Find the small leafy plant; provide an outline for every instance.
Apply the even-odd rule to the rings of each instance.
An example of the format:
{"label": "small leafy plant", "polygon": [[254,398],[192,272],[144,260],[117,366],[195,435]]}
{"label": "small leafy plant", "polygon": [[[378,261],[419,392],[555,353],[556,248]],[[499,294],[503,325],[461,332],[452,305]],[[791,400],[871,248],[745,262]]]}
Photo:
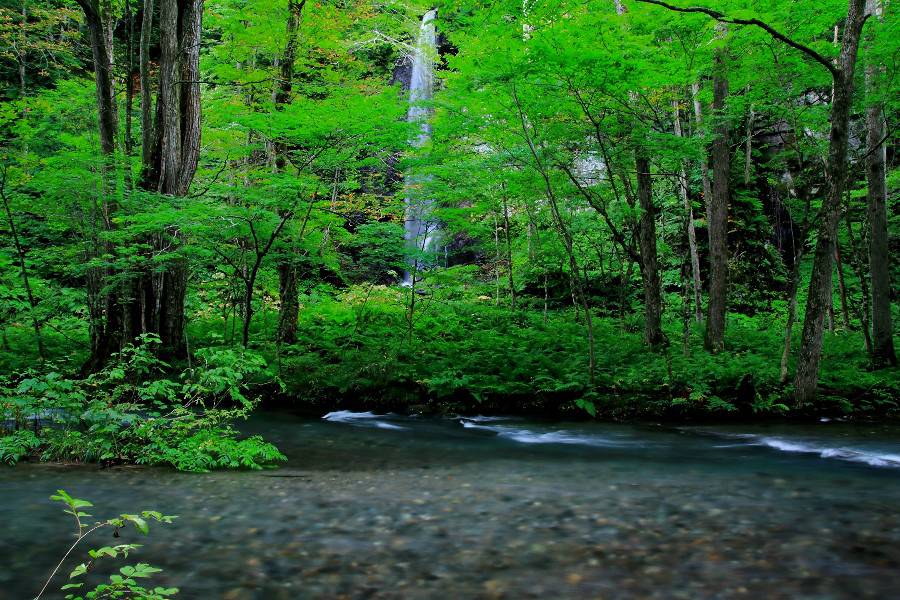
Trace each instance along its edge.
{"label": "small leafy plant", "polygon": [[[179,589],[159,587],[148,588],[138,584],[138,579],[146,579],[162,570],[145,563],[121,566],[118,574],[110,574],[108,583],[101,584],[81,595],[84,582],[78,580],[93,569],[101,559],[127,558],[130,553],[140,548],[140,544],[119,544],[88,550],[89,561],[81,563],[70,572],[67,583],[59,589],[70,592],[64,597],[69,600],[84,600],[104,598],[136,598],[146,600],[164,600],[176,594]],[[113,529],[113,536],[118,538],[120,530],[130,524],[143,535],[149,534],[149,521],[171,524],[176,517],[154,511],[143,511],[139,514],[122,514],[117,517],[88,524],[82,520],[91,516],[82,509],[93,506],[91,502],[73,497],[63,490],[58,490],[50,499],[61,502],[66,506],[64,512],[73,516],[76,527],[76,539],[53,570],[34,600],[39,600],[47,590],[56,575],[77,546],[89,536],[103,529]]]}

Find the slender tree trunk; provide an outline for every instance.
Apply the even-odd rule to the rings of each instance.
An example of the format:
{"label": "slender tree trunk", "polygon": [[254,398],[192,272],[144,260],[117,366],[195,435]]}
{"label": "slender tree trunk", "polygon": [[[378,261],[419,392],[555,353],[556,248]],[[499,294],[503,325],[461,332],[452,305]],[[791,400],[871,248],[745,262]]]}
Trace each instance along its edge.
{"label": "slender tree trunk", "polygon": [[495,305],[499,305],[500,299],[500,291],[501,287],[500,280],[500,268],[502,260],[500,252],[499,233],[499,226],[496,212],[493,215],[495,249],[494,274],[495,282],[495,297],[494,301]]}
{"label": "slender tree trunk", "polygon": [[865,21],[865,0],[850,0],[839,64],[834,74],[834,96],[831,113],[831,130],[829,140],[829,153],[826,168],[828,192],[820,211],[820,222],[807,301],[803,332],[795,379],[795,402],[800,405],[810,402],[816,397],[819,370],[823,341],[824,319],[828,304],[832,279],[832,261],[842,198],[847,176],[847,157],[849,141],[849,124],[854,88],[853,79],[862,28]]}
{"label": "slender tree trunk", "polygon": [[502,199],[504,222],[508,279],[510,298],[510,309],[516,311],[516,295],[513,270],[513,265],[511,241],[510,222],[507,198],[504,194]]}
{"label": "slender tree trunk", "polygon": [[21,11],[20,48],[15,51],[18,64],[18,72],[20,92],[20,99],[24,99],[27,91],[26,72],[25,51],[27,39],[26,36],[26,26],[28,18],[27,3],[28,0],[22,0]]}
{"label": "slender tree trunk", "polygon": [[[133,43],[134,39],[134,16],[131,6],[132,0],[125,0],[125,16],[127,23],[126,58],[126,92],[125,115],[124,150],[126,157],[131,157],[133,153],[132,118],[135,87],[135,72]],[[131,186],[131,166],[129,162],[127,169],[125,183]]]}
{"label": "slender tree trunk", "polygon": [[543,289],[544,293],[543,316],[543,322],[546,326],[548,318],[549,300],[548,278],[548,274],[545,265],[543,276]]}
{"label": "slender tree trunk", "polygon": [[155,139],[152,108],[152,98],[150,68],[150,56],[149,56],[155,6],[153,0],[144,0],[139,47],[139,66],[141,89],[141,110],[142,162],[146,166],[151,157],[153,141]]}
{"label": "slender tree trunk", "polygon": [[[680,194],[685,208],[686,230],[689,249],[694,299],[694,315],[696,322],[700,323],[702,319],[702,285],[700,271],[700,266],[693,212],[685,166],[683,161],[680,166],[678,185]],[[683,132],[678,100],[673,101],[675,132],[676,137],[683,137]]]}
{"label": "slender tree trunk", "polygon": [[[29,304],[31,321],[35,333],[36,343],[39,358],[43,361],[46,357],[40,323],[36,314],[37,302],[32,289],[26,263],[26,253],[19,237],[18,231],[6,192],[6,170],[4,166],[0,183],[0,190],[9,227],[12,235],[17,258],[20,269],[20,274]],[[3,332],[5,341],[6,330],[4,326]]]}
{"label": "slender tree trunk", "polygon": [[843,264],[839,241],[836,239],[835,248],[835,262],[838,278],[839,295],[841,307],[841,312],[844,329],[849,331],[850,327],[850,322],[845,281],[843,271]]}
{"label": "slender tree trunk", "polygon": [[[89,258],[102,254],[115,255],[115,248],[108,242],[100,242],[99,231],[109,231],[113,225],[113,216],[117,210],[116,193],[116,153],[118,129],[118,112],[115,95],[113,67],[112,28],[112,14],[109,0],[77,0],[84,12],[90,40],[94,65],[99,138],[102,160],[99,192],[100,202],[95,203],[92,216],[92,246],[88,253]],[[105,269],[91,268],[86,277],[90,321],[91,358],[83,367],[84,371],[96,370],[115,352],[122,348],[124,319],[118,290],[107,284],[110,274]]]}
{"label": "slender tree trunk", "polygon": [[683,356],[690,356],[690,335],[691,331],[690,322],[691,318],[689,285],[686,265],[682,265],[681,273],[682,293],[682,350]]}
{"label": "slender tree trunk", "polygon": [[869,272],[866,268],[865,261],[866,248],[863,240],[858,240],[854,234],[849,212],[845,212],[845,223],[851,250],[851,265],[860,284],[861,302],[856,305],[856,312],[861,324],[866,351],[874,365],[874,351],[873,342],[870,332],[870,326],[869,309],[871,305],[868,277]]}
{"label": "slender tree trunk", "polygon": [[800,275],[799,269],[802,252],[795,252],[794,260],[790,276],[787,298],[788,300],[788,312],[785,326],[784,343],[780,366],[780,383],[783,384],[787,383],[788,377],[788,365],[791,351],[793,330],[794,325],[796,321],[797,301],[797,297]]}
{"label": "slender tree trunk", "polygon": [[[744,179],[744,186],[748,187],[751,181],[752,161],[752,149],[753,131],[755,116],[754,107],[751,103],[749,110],[746,129],[745,152]],[[748,84],[747,91],[749,94],[750,88]]]}
{"label": "slender tree trunk", "polygon": [[[704,150],[701,158],[700,165],[704,204],[708,206],[711,201],[712,195],[712,188],[709,176],[709,165],[706,151]],[[695,81],[692,85],[692,97],[695,119],[698,129],[702,129],[703,119],[702,105],[699,97],[700,89],[700,83]]]}
{"label": "slender tree trunk", "polygon": [[729,195],[730,153],[728,120],[725,111],[725,104],[728,92],[728,83],[724,68],[722,50],[716,53],[716,71],[713,82],[714,93],[713,100],[713,110],[715,121],[715,136],[712,143],[713,186],[712,195],[707,205],[709,238],[710,264],[708,315],[705,345],[710,352],[716,353],[724,350],[724,338],[726,321],[728,266],[727,230]]}
{"label": "slender tree trunk", "polygon": [[652,184],[649,159],[639,150],[635,162],[637,173],[637,192],[641,213],[639,226],[640,266],[643,283],[645,311],[644,336],[645,342],[651,346],[665,345],[666,339],[661,326],[662,304],[657,254],[656,233],[656,210],[652,197]]}
{"label": "slender tree trunk", "polygon": [[[280,258],[277,263],[277,270],[279,277],[280,306],[276,338],[278,344],[294,344],[297,339],[297,324],[299,316],[298,275],[295,257],[288,255]],[[284,52],[279,61],[279,79],[274,98],[276,108],[282,107],[290,102],[293,84],[293,74],[298,42],[298,32],[305,0],[288,0],[288,16],[286,26],[286,40]],[[284,140],[276,140],[273,145],[274,155],[274,167],[276,172],[284,172],[287,162],[287,146]]]}
{"label": "slender tree trunk", "polygon": [[[886,165],[886,123],[882,103],[876,98],[870,98],[866,111],[867,145],[867,155],[866,171],[868,187],[869,255],[872,302],[872,327],[873,361],[876,367],[897,366],[897,361],[893,338],[891,307],[890,252],[888,243]],[[873,97],[880,70],[874,65],[868,65],[866,72],[867,93]],[[881,1],[874,0],[873,12],[881,19]]]}

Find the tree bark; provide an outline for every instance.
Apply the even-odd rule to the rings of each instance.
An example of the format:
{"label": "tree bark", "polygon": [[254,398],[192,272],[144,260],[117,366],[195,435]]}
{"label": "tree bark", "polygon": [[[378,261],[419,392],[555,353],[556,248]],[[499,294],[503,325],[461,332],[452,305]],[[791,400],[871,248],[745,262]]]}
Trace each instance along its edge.
{"label": "tree bark", "polygon": [[[201,123],[199,58],[204,0],[160,0],[158,21],[160,52],[158,85],[154,121],[149,69],[149,49],[153,28],[154,0],[145,0],[140,46],[142,146],[143,150],[140,188],[175,197],[185,197],[198,167],[201,133]],[[158,334],[161,340],[160,354],[166,358],[183,358],[187,353],[184,330],[186,322],[184,305],[187,289],[187,266],[182,258],[173,257],[168,260],[162,273],[143,272],[138,276],[129,310],[130,326],[134,332],[150,332]],[[164,255],[183,243],[181,231],[174,224],[150,239],[154,253]]]}
{"label": "tree bark", "polygon": [[[102,160],[99,192],[100,201],[94,204],[91,226],[93,238],[89,243],[88,260],[100,254],[114,254],[115,250],[109,242],[100,242],[99,232],[110,230],[113,222],[112,215],[117,211],[116,194],[116,153],[118,129],[118,113],[115,95],[113,64],[112,14],[108,0],[77,0],[84,12],[90,40],[94,65],[99,138]],[[121,348],[123,341],[124,318],[118,290],[112,289],[106,284],[110,274],[106,269],[94,267],[86,275],[90,325],[89,329],[91,356],[83,371],[95,370],[103,365],[110,356]]]}
{"label": "tree bark", "polygon": [[[694,318],[697,323],[702,322],[702,285],[700,272],[699,253],[698,253],[693,209],[690,197],[686,170],[683,162],[680,166],[678,184],[679,190],[685,209],[686,229],[690,258],[694,297]],[[675,136],[683,138],[683,132],[678,100],[676,98],[673,103]]]}
{"label": "tree bark", "polygon": [[516,308],[516,296],[513,269],[512,249],[511,242],[510,222],[508,204],[505,194],[502,199],[506,248],[507,269],[510,298],[510,307],[514,312]]}
{"label": "tree bark", "polygon": [[[883,107],[880,101],[870,98],[866,111],[867,153],[866,171],[868,187],[867,199],[868,203],[870,277],[872,300],[872,329],[873,361],[876,368],[898,365],[894,346],[891,311],[890,252],[888,242],[886,165],[886,124]],[[868,94],[873,94],[879,70],[875,65],[868,65],[866,72],[866,86]],[[880,18],[881,3],[876,0],[872,11]]]}
{"label": "tree bark", "polygon": [[[294,256],[290,255],[279,258],[277,265],[279,281],[280,306],[276,339],[278,344],[294,344],[297,339],[297,323],[299,315],[298,274]],[[298,32],[305,0],[288,0],[288,16],[286,26],[286,40],[284,52],[279,62],[279,80],[274,97],[276,109],[279,109],[290,102],[293,84],[294,64],[296,59]],[[276,172],[283,172],[287,163],[287,146],[284,140],[277,139],[273,145],[275,155],[274,164]]]}
{"label": "tree bark", "polygon": [[850,321],[845,280],[843,272],[843,262],[840,250],[840,245],[838,240],[836,240],[835,247],[835,252],[834,256],[836,269],[838,277],[838,286],[842,320],[845,330],[850,330]]}
{"label": "tree bark", "polygon": [[139,47],[139,68],[141,88],[141,113],[142,159],[146,165],[151,156],[154,137],[154,128],[152,108],[152,96],[150,70],[150,59],[149,55],[155,7],[154,0],[144,0]]}
{"label": "tree bark", "polygon": [[853,78],[862,29],[865,21],[865,0],[850,0],[847,19],[838,66],[833,70],[834,94],[831,112],[831,126],[826,173],[828,192],[820,211],[820,223],[807,299],[805,319],[795,378],[795,402],[800,405],[810,402],[816,398],[819,369],[823,342],[824,318],[827,311],[832,283],[833,259],[838,220],[847,173],[847,156],[849,141],[849,124],[854,88]]}
{"label": "tree bark", "polygon": [[641,213],[639,225],[640,267],[643,282],[645,310],[644,337],[646,343],[651,346],[663,345],[667,341],[661,326],[662,304],[656,242],[656,209],[652,199],[652,184],[649,159],[639,149],[635,162],[637,173],[637,192]]}
{"label": "tree bark", "polygon": [[789,281],[788,296],[788,312],[785,327],[784,341],[782,355],[780,365],[780,376],[779,380],[782,385],[788,382],[788,365],[791,351],[793,331],[793,327],[796,320],[797,302],[797,294],[799,286],[800,273],[799,272],[799,265],[802,255],[802,251],[795,253]]}
{"label": "tree bark", "polygon": [[728,91],[728,83],[724,68],[722,52],[716,54],[716,71],[713,82],[713,110],[715,121],[715,135],[712,144],[713,190],[707,205],[710,259],[709,294],[707,325],[705,343],[707,350],[714,353],[723,352],[726,317],[728,276],[728,262],[727,229],[729,194],[730,154],[728,121],[725,112],[725,104]]}
{"label": "tree bark", "polygon": [[[707,153],[704,151],[701,158],[700,165],[703,194],[703,200],[706,205],[711,201],[712,191],[709,175],[709,167]],[[701,102],[699,98],[700,86],[699,82],[692,83],[692,97],[695,120],[698,128],[703,126],[703,114]]]}

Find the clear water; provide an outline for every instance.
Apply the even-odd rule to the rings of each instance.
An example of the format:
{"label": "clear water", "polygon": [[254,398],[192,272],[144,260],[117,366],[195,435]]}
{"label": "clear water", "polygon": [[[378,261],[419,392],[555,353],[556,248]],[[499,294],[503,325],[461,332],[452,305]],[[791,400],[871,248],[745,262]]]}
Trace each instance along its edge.
{"label": "clear water", "polygon": [[[182,587],[182,598],[278,599],[294,598],[898,598],[900,587],[900,428],[826,424],[816,427],[706,427],[673,429],[644,426],[536,423],[517,419],[419,419],[343,412],[317,421],[282,415],[262,415],[247,424],[248,431],[263,432],[290,457],[286,466],[274,471],[189,475],[158,468],[98,468],[27,464],[0,470],[0,598],[31,598],[71,539],[71,528],[60,508],[46,498],[58,487],[95,502],[97,516],[150,508],[181,516],[174,525],[155,527],[145,541],[129,530],[120,540],[147,543],[133,558],[165,568],[155,582]],[[96,545],[112,543],[112,538],[97,538]]]}

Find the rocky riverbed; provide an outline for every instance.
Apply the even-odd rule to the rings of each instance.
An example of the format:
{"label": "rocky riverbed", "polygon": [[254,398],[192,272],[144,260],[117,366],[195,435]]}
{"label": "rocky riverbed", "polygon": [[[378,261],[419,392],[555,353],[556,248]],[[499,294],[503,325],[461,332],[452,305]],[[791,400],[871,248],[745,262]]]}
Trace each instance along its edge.
{"label": "rocky riverbed", "polygon": [[[890,462],[900,452],[899,431],[843,426],[682,430],[616,425],[536,423],[515,420],[415,419],[341,413],[327,421],[272,415],[253,420],[248,430],[263,431],[290,457],[286,466],[272,471],[194,475],[136,467],[106,469],[25,464],[0,471],[0,560],[0,598],[32,598],[71,539],[72,527],[60,508],[46,498],[58,488],[95,502],[94,516],[153,509],[180,516],[173,525],[155,526],[145,540],[129,531],[121,539],[146,544],[132,558],[164,568],[153,583],[181,588],[182,598],[276,599],[315,598],[886,598],[896,594],[900,569],[900,468]],[[95,575],[108,574],[112,565],[99,563]],[[97,538],[94,547],[114,540]]]}

